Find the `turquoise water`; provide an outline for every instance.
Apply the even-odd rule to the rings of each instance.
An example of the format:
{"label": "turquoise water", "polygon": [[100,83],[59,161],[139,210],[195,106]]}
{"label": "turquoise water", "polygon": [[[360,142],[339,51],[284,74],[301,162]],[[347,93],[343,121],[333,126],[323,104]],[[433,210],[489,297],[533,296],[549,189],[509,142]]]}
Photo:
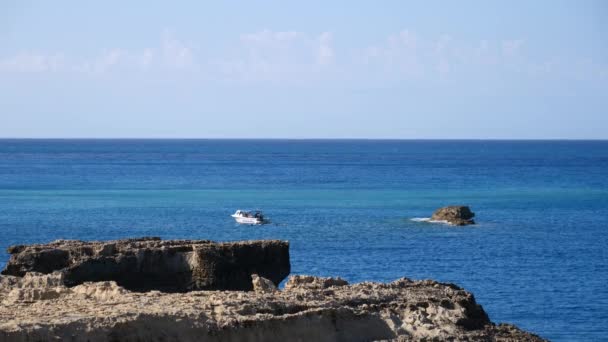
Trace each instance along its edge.
{"label": "turquoise water", "polygon": [[[272,238],[291,240],[292,272],[299,273],[341,276],[353,282],[367,280],[388,281],[405,276],[418,279],[429,278],[456,283],[473,292],[495,322],[509,322],[556,341],[603,340],[608,331],[608,141],[337,141],[221,140],[0,140],[0,249],[15,244],[50,241],[56,239],[111,239],[149,235],[167,238],[194,238],[224,240]],[[466,203],[476,212],[478,225],[461,229],[410,220],[419,217],[428,217],[437,206]],[[274,222],[261,227],[237,226],[229,215],[239,208],[261,208]],[[1,252],[0,267],[7,261],[8,254]]]}

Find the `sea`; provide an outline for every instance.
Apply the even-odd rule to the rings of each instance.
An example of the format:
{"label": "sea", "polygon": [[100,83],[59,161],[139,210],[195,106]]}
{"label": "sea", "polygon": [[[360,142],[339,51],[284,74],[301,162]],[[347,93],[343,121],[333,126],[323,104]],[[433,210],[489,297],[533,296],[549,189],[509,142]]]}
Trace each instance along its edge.
{"label": "sea", "polygon": [[[554,341],[598,341],[608,339],[608,141],[394,140],[38,140],[0,139],[0,269],[10,257],[5,251],[9,245],[48,242],[57,239],[105,240],[158,235],[164,239],[208,239],[224,241],[256,239],[289,239],[292,273],[342,277],[351,282],[374,281],[388,282],[404,277],[454,283],[472,292],[494,322],[508,322]],[[435,209],[448,205],[468,205],[475,213],[476,225],[461,227],[425,222]],[[272,222],[261,226],[240,226],[229,216],[237,209],[261,209]]]}

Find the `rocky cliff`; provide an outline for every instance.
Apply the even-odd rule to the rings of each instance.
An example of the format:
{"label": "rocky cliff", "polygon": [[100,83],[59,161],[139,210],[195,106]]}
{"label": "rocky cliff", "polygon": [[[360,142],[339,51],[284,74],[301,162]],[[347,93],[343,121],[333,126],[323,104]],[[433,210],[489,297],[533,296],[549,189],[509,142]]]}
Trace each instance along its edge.
{"label": "rocky cliff", "polygon": [[[157,238],[100,243],[61,241],[45,245],[11,247],[12,258],[4,272],[18,275],[0,275],[0,341],[170,341],[373,341],[377,340],[416,341],[543,341],[540,337],[523,331],[512,325],[494,325],[471,293],[455,285],[427,280],[415,281],[404,278],[388,284],[368,282],[350,285],[344,279],[307,276],[291,276],[282,291],[275,286],[289,267],[288,244],[280,241],[258,241],[226,244],[207,241],[161,241]],[[182,285],[188,277],[174,270],[181,270],[195,278],[200,266],[207,269],[203,283],[255,291],[214,291],[162,292],[157,289],[193,289]],[[129,267],[146,281],[137,281],[124,277],[121,258],[130,258],[135,254],[138,267]],[[101,267],[103,278],[116,277],[116,281],[94,278],[95,282],[83,281],[93,276],[102,259],[112,267]],[[160,274],[177,279],[159,282]],[[84,265],[95,265],[86,271],[74,271]],[[138,291],[132,291],[118,284],[118,280]],[[182,265],[182,259],[190,260],[187,267]],[[243,282],[245,273],[249,273],[246,286]],[[158,290],[141,291],[152,286]],[[269,280],[258,270],[274,278]],[[46,255],[52,256],[45,262]]]}
{"label": "rocky cliff", "polygon": [[61,272],[46,275],[29,273],[24,277],[0,276],[0,342],[65,340],[75,341],[356,341],[390,340],[405,341],[543,341],[539,337],[522,331],[512,325],[494,325],[471,294],[454,285],[428,281],[414,281],[404,278],[388,284],[374,283],[362,283],[346,286],[345,282],[312,277],[295,277],[288,280],[290,287],[282,291],[195,291],[186,293],[132,292],[120,287],[114,282],[85,283],[71,288],[64,286]]}
{"label": "rocky cliff", "polygon": [[290,273],[289,244],[285,241],[250,241],[227,243],[220,243],[203,240],[171,240],[163,241],[159,238],[143,238],[103,242],[87,242],[71,240],[60,240],[47,244],[11,246],[7,251],[12,255],[2,275],[22,276],[29,272],[49,273],[61,270],[63,274],[63,281],[66,286],[73,286],[92,281],[114,281],[120,286],[133,291],[159,290],[166,292],[184,292],[194,290],[252,290],[251,274],[257,274],[272,281],[277,285]]}

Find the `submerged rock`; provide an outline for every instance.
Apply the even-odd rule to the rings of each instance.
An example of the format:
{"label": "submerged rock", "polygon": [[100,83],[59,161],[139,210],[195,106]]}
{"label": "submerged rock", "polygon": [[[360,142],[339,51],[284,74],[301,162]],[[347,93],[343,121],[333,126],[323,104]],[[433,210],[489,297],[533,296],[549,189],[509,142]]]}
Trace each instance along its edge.
{"label": "submerged rock", "polygon": [[168,292],[183,292],[195,290],[253,290],[251,275],[256,274],[270,280],[277,286],[290,273],[289,242],[276,240],[221,243],[204,240],[169,240],[163,241],[159,238],[142,238],[104,242],[87,242],[71,240],[60,240],[47,244],[9,247],[10,259],[2,273],[6,275],[23,276],[28,272],[36,272],[47,274],[57,271],[62,271],[62,283],[69,287],[93,281],[114,281],[119,285],[129,290],[138,291],[158,290]]}
{"label": "submerged rock", "polygon": [[[91,341],[369,341],[380,340],[413,341],[543,341],[540,337],[523,331],[513,325],[494,325],[472,294],[454,285],[429,281],[414,281],[404,278],[388,284],[367,282],[351,285],[308,287],[296,286],[286,290],[260,293],[235,291],[195,291],[186,293],[132,292],[122,288],[114,282],[85,283],[71,288],[44,280],[36,281],[32,278],[46,276],[36,273],[27,280],[12,276],[0,276],[0,341],[46,341],[50,340]],[[45,292],[50,287],[55,293],[51,296],[25,298],[10,296],[11,291],[22,289],[27,283],[30,288]],[[288,279],[290,284],[327,284],[327,278],[295,276]]]}
{"label": "submerged rock", "polygon": [[475,224],[473,218],[475,215],[468,206],[448,206],[436,210],[431,217],[431,221],[444,221],[450,224],[455,225],[462,226],[471,224]]}

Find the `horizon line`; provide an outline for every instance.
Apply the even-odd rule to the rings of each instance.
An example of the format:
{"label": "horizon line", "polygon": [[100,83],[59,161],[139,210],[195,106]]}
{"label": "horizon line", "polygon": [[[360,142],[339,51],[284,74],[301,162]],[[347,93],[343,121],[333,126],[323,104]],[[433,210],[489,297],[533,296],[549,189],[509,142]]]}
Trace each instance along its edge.
{"label": "horizon line", "polygon": [[0,140],[93,140],[255,140],[266,141],[270,140],[283,141],[608,141],[608,138],[359,138],[338,138],[300,137],[296,138],[276,137],[224,137],[220,138],[216,137],[212,138],[198,137],[0,137]]}

